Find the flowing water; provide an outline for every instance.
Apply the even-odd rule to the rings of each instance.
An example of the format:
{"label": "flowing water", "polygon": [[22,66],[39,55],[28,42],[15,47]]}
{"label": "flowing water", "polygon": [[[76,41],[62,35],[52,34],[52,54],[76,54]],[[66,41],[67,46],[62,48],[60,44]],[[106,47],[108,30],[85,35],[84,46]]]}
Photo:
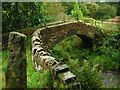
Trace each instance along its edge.
{"label": "flowing water", "polygon": [[111,88],[116,87],[118,87],[119,86],[120,88],[120,73],[113,71],[107,71],[103,73],[102,72],[103,82],[104,86],[107,87]]}

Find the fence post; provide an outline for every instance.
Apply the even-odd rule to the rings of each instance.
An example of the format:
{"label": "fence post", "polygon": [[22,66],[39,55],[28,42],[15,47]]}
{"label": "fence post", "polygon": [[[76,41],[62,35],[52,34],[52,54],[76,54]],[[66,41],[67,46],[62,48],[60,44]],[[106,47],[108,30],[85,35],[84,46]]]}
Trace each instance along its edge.
{"label": "fence post", "polygon": [[62,21],[66,22],[66,20],[65,16],[63,16],[64,20]]}
{"label": "fence post", "polygon": [[96,25],[96,19],[95,21],[95,27]]}
{"label": "fence post", "polygon": [[27,38],[26,36],[17,32],[11,32],[9,36],[9,40],[8,45],[9,55],[7,68],[5,73],[6,81],[6,88],[27,88],[27,83],[26,68],[27,65],[26,60],[26,47],[25,43]]}
{"label": "fence post", "polygon": [[77,13],[77,21],[79,21],[79,15]]}

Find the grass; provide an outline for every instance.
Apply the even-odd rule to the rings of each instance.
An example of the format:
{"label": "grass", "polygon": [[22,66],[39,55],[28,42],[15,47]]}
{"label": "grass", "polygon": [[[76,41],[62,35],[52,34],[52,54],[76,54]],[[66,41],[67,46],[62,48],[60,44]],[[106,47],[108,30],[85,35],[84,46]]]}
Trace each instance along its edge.
{"label": "grass", "polygon": [[44,70],[43,72],[41,71],[37,71],[36,72],[35,67],[32,61],[31,48],[32,50],[31,43],[31,36],[29,36],[27,42],[28,45],[27,46],[26,52],[27,58],[27,88],[49,88],[51,86],[52,82],[52,80],[51,75],[49,70]]}
{"label": "grass", "polygon": [[2,60],[1,58],[2,62],[2,70],[1,74],[2,80],[2,88],[5,88],[5,74],[7,63],[8,57],[8,53],[5,49],[5,51],[0,52],[2,55]]}
{"label": "grass", "polygon": [[44,70],[43,72],[41,71],[36,71],[33,63],[31,57],[31,46],[28,46],[26,51],[27,53],[27,87],[30,88],[48,88],[50,85],[52,81],[51,78],[50,71],[48,70]]}

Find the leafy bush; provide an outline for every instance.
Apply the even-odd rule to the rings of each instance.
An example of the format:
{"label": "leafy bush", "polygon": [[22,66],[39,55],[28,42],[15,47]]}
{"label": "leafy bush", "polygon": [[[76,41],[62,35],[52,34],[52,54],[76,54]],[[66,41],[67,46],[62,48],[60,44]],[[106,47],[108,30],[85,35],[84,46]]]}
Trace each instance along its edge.
{"label": "leafy bush", "polygon": [[100,57],[102,56],[102,58],[100,59],[99,57],[100,60],[103,59],[105,59],[102,61],[104,61],[103,65],[105,69],[112,70],[118,69],[120,65],[119,57],[120,59],[119,50],[119,43],[118,45],[119,34],[117,33],[118,34],[113,34],[110,36],[103,39],[103,41],[101,41],[102,45],[100,46],[98,46],[94,49],[97,49],[94,51],[100,51],[97,53],[101,56]]}
{"label": "leafy bush", "polygon": [[67,63],[70,63],[68,64],[71,70],[77,77],[77,78],[81,85],[81,87],[85,89],[90,88],[100,88],[102,85],[102,78],[101,71],[98,71],[97,68],[98,65],[94,65],[92,67],[90,63],[89,62],[89,61],[84,60],[82,63],[82,64],[77,60],[71,60]]}

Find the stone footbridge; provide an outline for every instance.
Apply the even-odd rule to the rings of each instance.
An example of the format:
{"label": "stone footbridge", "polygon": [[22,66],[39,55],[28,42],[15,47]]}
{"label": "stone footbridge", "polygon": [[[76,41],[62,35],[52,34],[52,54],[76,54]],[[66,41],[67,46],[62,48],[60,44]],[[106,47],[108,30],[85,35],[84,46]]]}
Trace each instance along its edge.
{"label": "stone footbridge", "polygon": [[76,77],[73,73],[69,71],[69,67],[67,65],[60,62],[58,62],[58,60],[50,55],[51,54],[47,52],[53,48],[57,43],[66,38],[73,35],[76,35],[82,39],[85,44],[84,44],[86,48],[88,47],[92,47],[93,43],[95,39],[98,28],[94,26],[91,26],[81,22],[75,21],[73,22],[60,23],[55,25],[50,25],[44,28],[37,29],[33,34],[32,41],[32,59],[35,65],[35,68],[38,70],[50,69],[52,73],[52,74],[56,79],[56,77],[60,79],[64,84],[71,83],[74,85],[72,86],[79,86],[79,83],[76,83]]}

